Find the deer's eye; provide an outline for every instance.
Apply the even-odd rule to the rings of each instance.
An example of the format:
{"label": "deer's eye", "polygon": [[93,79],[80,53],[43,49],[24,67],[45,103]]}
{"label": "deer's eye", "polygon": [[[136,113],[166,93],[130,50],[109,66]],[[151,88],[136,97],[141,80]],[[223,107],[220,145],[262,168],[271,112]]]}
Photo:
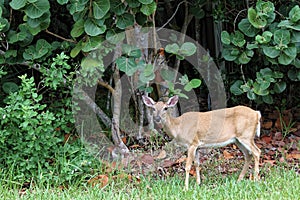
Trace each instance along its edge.
{"label": "deer's eye", "polygon": [[165,107],[164,110],[166,111],[168,108],[169,107]]}

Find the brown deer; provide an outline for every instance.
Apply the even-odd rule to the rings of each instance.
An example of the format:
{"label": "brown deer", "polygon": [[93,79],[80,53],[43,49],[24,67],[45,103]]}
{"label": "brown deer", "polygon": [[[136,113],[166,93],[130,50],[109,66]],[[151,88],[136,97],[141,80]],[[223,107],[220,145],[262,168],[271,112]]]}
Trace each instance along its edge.
{"label": "brown deer", "polygon": [[196,167],[196,176],[197,184],[200,184],[200,173],[198,148],[221,147],[233,143],[235,143],[243,153],[245,158],[245,163],[239,176],[238,180],[242,180],[248,169],[251,158],[251,154],[254,158],[254,180],[258,180],[259,168],[259,160],[261,152],[254,142],[255,132],[259,137],[260,133],[260,120],[261,116],[260,112],[244,106],[239,106],[206,112],[187,112],[178,117],[172,117],[167,110],[170,107],[174,107],[178,101],[178,96],[171,97],[166,103],[161,101],[155,102],[151,97],[143,96],[143,102],[149,107],[153,108],[153,116],[155,121],[161,124],[165,132],[177,142],[187,147],[188,151],[185,170],[186,171],[185,188],[188,191],[189,174],[193,160]]}

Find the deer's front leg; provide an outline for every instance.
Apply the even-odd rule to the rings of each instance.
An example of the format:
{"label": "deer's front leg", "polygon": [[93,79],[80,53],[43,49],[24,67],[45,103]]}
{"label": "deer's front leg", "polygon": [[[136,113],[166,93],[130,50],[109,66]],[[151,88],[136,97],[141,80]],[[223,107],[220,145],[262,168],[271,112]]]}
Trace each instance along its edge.
{"label": "deer's front leg", "polygon": [[185,184],[185,188],[186,192],[188,190],[189,180],[189,173],[191,169],[192,164],[195,159],[195,157],[196,147],[192,145],[192,146],[189,147],[188,152],[188,156],[187,158],[185,170],[186,174]]}
{"label": "deer's front leg", "polygon": [[194,161],[196,169],[196,181],[199,186],[201,182],[200,173],[200,165],[199,154],[199,150],[198,152],[196,148],[195,153],[195,159]]}

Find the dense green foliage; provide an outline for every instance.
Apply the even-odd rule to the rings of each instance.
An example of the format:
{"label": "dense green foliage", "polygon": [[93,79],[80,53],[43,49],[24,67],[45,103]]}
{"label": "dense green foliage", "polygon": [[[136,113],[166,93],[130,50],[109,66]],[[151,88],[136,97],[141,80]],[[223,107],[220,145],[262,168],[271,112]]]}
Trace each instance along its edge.
{"label": "dense green foliage", "polygon": [[298,57],[300,52],[299,48],[300,38],[300,9],[298,4],[290,8],[289,12],[281,14],[276,12],[274,4],[271,2],[258,1],[254,7],[249,8],[247,18],[242,19],[238,24],[239,29],[230,34],[226,31],[222,31],[222,42],[224,45],[223,57],[228,61],[233,62],[245,68],[255,69],[255,73],[251,74],[242,80],[235,80],[229,91],[236,95],[247,94],[248,99],[253,100],[259,103],[263,102],[268,104],[279,103],[278,100],[281,100],[281,96],[283,92],[287,92],[298,81],[300,81],[300,61]]}
{"label": "dense green foliage", "polygon": [[[168,19],[164,20],[164,12],[168,11],[160,1],[147,0],[24,0],[0,0],[0,138],[0,172],[8,171],[11,177],[3,177],[8,174],[1,173],[0,178],[23,182],[46,182],[59,185],[83,178],[97,168],[99,163],[89,155],[81,142],[76,137],[72,105],[72,88],[77,75],[85,77],[81,84],[93,85],[102,78],[105,70],[104,57],[115,50],[115,44],[125,39],[124,31],[136,25],[143,27],[152,26],[157,21],[164,25]],[[283,95],[288,96],[297,89],[295,85],[300,81],[299,45],[300,41],[300,9],[296,2],[290,5],[285,13],[280,13],[271,2],[258,1],[256,5],[247,10],[247,16],[238,23],[238,30],[222,32],[222,40],[224,47],[222,57],[238,71],[233,77],[225,72],[223,77],[230,78],[230,92],[235,95],[244,96],[259,103],[277,104]],[[147,62],[141,50],[129,45],[123,45],[121,54],[115,61],[117,67],[108,70],[117,70],[131,78],[138,75],[138,90],[152,93],[152,89],[147,83],[155,78],[155,68]],[[161,70],[161,77],[169,83],[170,93],[186,97],[184,93],[200,86],[202,81],[198,77],[182,76],[178,83],[174,84],[174,72]],[[179,43],[179,37],[164,48],[174,58],[181,60],[196,53],[195,45],[189,42]],[[206,14],[203,8],[207,2],[203,0],[194,0],[186,4],[191,18],[202,19]],[[222,1],[218,1],[213,15],[216,20],[226,22],[226,16]],[[182,24],[182,13],[173,16]],[[290,105],[295,105],[300,99],[290,99]],[[180,2],[179,11],[184,4]],[[181,85],[184,91],[176,87]],[[182,71],[193,71],[188,68]],[[180,29],[174,25],[174,29]]]}

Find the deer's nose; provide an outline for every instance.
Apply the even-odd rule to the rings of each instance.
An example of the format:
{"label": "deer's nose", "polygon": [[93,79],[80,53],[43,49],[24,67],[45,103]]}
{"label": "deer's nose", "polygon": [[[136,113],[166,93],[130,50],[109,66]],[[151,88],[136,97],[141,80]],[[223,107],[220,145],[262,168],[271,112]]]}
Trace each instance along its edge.
{"label": "deer's nose", "polygon": [[159,116],[155,116],[154,119],[156,122],[160,122],[161,121],[161,117]]}

